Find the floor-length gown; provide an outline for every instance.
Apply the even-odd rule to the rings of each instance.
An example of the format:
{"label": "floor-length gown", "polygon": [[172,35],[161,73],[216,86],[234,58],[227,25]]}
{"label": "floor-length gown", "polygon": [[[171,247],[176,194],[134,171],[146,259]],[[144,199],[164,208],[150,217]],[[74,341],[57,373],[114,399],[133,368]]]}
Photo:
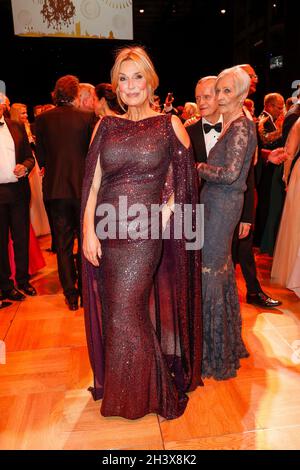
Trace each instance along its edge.
{"label": "floor-length gown", "polygon": [[289,175],[287,193],[276,244],[271,274],[274,281],[283,285],[292,290],[300,297],[300,213],[299,209],[300,189],[300,161],[299,157],[300,147],[300,116],[292,127],[290,131],[285,145],[284,152],[287,159],[285,163],[285,176]]}
{"label": "floor-length gown", "polygon": [[[105,416],[120,416],[130,419],[138,418],[150,413],[156,413],[168,419],[175,418],[183,414],[188,399],[185,392],[195,389],[201,382],[201,351],[200,252],[185,250],[185,240],[172,238],[164,241],[160,237],[134,240],[117,229],[117,236],[101,240],[102,254],[99,268],[95,268],[83,257],[83,294],[87,339],[91,364],[94,374],[94,386],[91,390],[95,400],[102,398],[101,413]],[[158,115],[138,121],[108,116],[103,118],[89,152],[83,189],[82,214],[83,215],[98,157],[101,165],[102,177],[97,204],[108,204],[116,210],[117,226],[125,219],[118,211],[121,207],[119,196],[126,197],[128,208],[134,208],[133,204],[142,204],[149,210],[151,204],[161,204],[174,191],[176,204],[195,204],[197,200],[197,184],[191,151],[181,144],[174,133],[170,116]],[[101,218],[97,209],[95,222],[97,234]],[[150,217],[147,226],[150,230],[153,226]],[[154,325],[151,320],[151,312],[154,316]],[[150,302],[155,311],[150,312]]]}
{"label": "floor-length gown", "polygon": [[283,212],[275,248],[271,274],[272,280],[292,290],[300,297],[300,211],[299,207],[300,203],[300,159],[298,159],[292,171],[289,183]]}
{"label": "floor-length gown", "polygon": [[50,229],[47,214],[45,208],[43,199],[42,186],[42,178],[39,173],[40,173],[40,169],[37,161],[35,161],[35,166],[31,172],[29,176],[29,180],[31,192],[30,213],[30,221],[33,227],[35,235],[38,236],[45,235],[50,233]]}
{"label": "floor-length gown", "polygon": [[[30,223],[29,230],[30,230],[29,235],[29,264],[28,269],[29,275],[34,275],[46,265],[46,263],[39,245],[39,241],[35,235],[32,225]],[[11,278],[15,281],[16,268],[14,256],[13,242],[9,234],[9,243],[8,247],[9,257],[11,272]]]}
{"label": "floor-length gown", "polygon": [[234,268],[231,256],[232,237],[235,229],[240,220],[246,187],[246,181],[256,144],[255,124],[245,117],[240,117],[231,123],[228,129],[220,138],[209,154],[207,164],[201,164],[198,173],[205,181],[200,197],[200,201],[204,206],[204,243],[202,251],[202,290],[203,312],[203,344],[202,377],[213,377],[218,380],[227,379],[236,375],[236,371],[240,366],[240,359],[248,356],[241,334],[241,317]]}

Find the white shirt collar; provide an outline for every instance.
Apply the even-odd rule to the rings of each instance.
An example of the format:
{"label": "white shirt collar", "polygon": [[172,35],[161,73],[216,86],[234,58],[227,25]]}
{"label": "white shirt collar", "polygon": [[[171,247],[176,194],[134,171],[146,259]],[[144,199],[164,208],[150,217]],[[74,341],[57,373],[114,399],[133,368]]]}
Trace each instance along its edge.
{"label": "white shirt collar", "polygon": [[[212,125],[212,123],[208,121],[208,120],[203,117],[202,118],[202,126],[205,122],[206,123],[210,125]],[[220,116],[218,120],[215,124],[220,123],[218,122],[222,123],[223,126],[223,116],[221,113]]]}
{"label": "white shirt collar", "polygon": [[[204,140],[206,149],[206,152],[208,156],[210,152],[210,151],[214,146],[217,142],[221,134],[219,133],[214,129],[210,131],[212,132],[205,133],[203,129]],[[204,124],[212,125],[208,120],[203,117],[202,120],[202,130]],[[223,128],[223,117],[221,114],[218,120],[214,125],[220,122]]]}

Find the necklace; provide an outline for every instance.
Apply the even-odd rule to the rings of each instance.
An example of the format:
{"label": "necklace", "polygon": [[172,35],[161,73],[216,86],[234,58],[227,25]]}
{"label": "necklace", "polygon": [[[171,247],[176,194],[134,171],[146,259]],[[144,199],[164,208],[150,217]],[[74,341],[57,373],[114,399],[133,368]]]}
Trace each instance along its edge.
{"label": "necklace", "polygon": [[226,124],[223,128],[222,132],[219,138],[219,139],[226,133],[232,122],[238,119],[239,117],[244,116],[244,114],[241,110],[240,112],[233,116]]}

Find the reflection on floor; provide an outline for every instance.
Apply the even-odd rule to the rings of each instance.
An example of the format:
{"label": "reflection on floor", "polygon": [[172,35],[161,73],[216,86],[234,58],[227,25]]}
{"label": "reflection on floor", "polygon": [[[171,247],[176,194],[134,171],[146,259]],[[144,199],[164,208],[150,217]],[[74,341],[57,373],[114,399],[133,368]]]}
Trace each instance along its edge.
{"label": "reflection on floor", "polygon": [[171,421],[161,421],[155,414],[132,422],[121,418],[103,418],[99,412],[99,402],[94,403],[86,389],[91,383],[91,374],[86,350],[83,316],[83,309],[71,313],[67,308],[58,282],[55,255],[46,252],[49,242],[48,236],[39,240],[48,265],[32,281],[40,295],[0,310],[0,339],[5,341],[7,352],[6,365],[0,365],[0,449],[226,449],[300,449],[300,302],[294,293],[269,283],[270,258],[260,255],[256,257],[260,278],[268,293],[283,301],[282,308],[266,311],[246,304],[244,283],[238,270],[238,279],[243,318],[244,338],[251,354],[250,358],[243,361],[237,378],[222,382],[206,379],[205,386],[191,393],[187,410],[181,418]]}

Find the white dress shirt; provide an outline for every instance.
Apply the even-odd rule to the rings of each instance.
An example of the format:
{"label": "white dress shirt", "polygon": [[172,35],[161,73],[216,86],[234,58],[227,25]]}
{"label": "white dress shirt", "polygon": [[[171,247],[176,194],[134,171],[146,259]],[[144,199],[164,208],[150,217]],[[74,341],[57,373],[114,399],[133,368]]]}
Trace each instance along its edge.
{"label": "white dress shirt", "polygon": [[[203,124],[206,124],[213,125],[203,117],[202,120],[202,126],[205,143],[207,155],[208,156],[210,151],[214,146],[217,142],[219,137],[220,137],[221,133],[219,133],[213,129],[211,130],[207,134],[205,133],[203,128]],[[221,114],[220,117],[217,123],[221,123],[223,128],[223,117]]]}
{"label": "white dress shirt", "polygon": [[15,168],[16,164],[15,151],[15,144],[8,127],[3,117],[0,120],[4,124],[0,126],[0,184],[9,183],[14,183],[18,181],[18,179],[13,172]]}

